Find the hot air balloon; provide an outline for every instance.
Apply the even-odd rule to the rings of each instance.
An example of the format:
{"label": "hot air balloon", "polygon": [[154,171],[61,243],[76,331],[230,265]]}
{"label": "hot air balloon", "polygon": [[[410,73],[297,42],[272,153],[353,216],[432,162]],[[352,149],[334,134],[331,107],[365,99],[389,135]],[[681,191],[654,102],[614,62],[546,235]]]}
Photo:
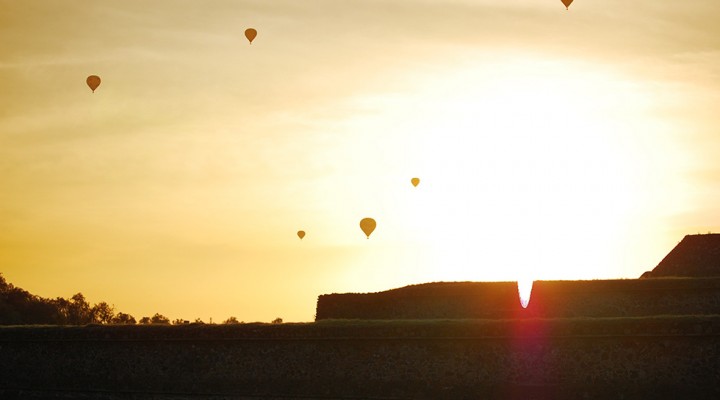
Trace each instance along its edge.
{"label": "hot air balloon", "polygon": [[91,75],[87,77],[86,82],[93,92],[94,94],[94,92],[100,84],[101,80],[99,76],[95,75]]}
{"label": "hot air balloon", "polygon": [[570,4],[574,1],[572,0],[561,0],[562,2],[566,7],[566,9],[569,9]]}
{"label": "hot air balloon", "polygon": [[249,40],[250,44],[251,44],[254,39],[255,39],[257,35],[257,31],[256,30],[252,28],[249,28],[245,30],[245,35],[248,40]]}
{"label": "hot air balloon", "polygon": [[360,221],[360,226],[362,230],[366,235],[369,240],[369,235],[373,232],[376,227],[376,222],[374,219],[370,218],[365,218]]}
{"label": "hot air balloon", "polygon": [[411,182],[413,186],[417,187],[420,181],[420,179],[416,177],[411,179]]}
{"label": "hot air balloon", "polygon": [[303,239],[305,235],[305,231],[301,230],[297,232],[297,236],[302,240]]}

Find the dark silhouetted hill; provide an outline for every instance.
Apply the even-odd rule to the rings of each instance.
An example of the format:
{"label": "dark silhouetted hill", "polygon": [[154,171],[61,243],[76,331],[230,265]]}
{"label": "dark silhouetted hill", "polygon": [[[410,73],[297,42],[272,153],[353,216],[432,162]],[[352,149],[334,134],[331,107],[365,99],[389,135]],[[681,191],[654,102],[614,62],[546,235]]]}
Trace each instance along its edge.
{"label": "dark silhouetted hill", "polygon": [[644,278],[650,277],[654,278],[661,277],[720,277],[720,234],[699,234],[697,235],[687,235],[683,239],[653,270],[642,274]]}

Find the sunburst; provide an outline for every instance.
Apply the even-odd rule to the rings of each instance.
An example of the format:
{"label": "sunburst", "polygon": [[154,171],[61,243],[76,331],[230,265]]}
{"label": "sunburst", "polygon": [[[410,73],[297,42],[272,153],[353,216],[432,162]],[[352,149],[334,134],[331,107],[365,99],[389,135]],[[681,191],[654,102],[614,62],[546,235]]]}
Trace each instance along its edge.
{"label": "sunburst", "polygon": [[517,281],[518,287],[518,292],[521,306],[526,309],[529,304],[533,285],[533,280],[529,279],[522,279]]}

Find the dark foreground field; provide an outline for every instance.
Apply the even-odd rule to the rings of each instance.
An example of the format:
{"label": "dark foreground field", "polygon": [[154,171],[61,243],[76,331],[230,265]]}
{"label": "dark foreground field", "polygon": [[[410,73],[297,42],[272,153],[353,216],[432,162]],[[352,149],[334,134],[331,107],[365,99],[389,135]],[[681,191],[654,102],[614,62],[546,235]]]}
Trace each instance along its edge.
{"label": "dark foreground field", "polygon": [[716,315],[621,318],[599,318],[463,320],[331,320],[302,324],[263,324],[159,326],[8,327],[0,328],[0,394],[1,398],[106,399],[456,399],[709,398],[720,398],[720,316]]}

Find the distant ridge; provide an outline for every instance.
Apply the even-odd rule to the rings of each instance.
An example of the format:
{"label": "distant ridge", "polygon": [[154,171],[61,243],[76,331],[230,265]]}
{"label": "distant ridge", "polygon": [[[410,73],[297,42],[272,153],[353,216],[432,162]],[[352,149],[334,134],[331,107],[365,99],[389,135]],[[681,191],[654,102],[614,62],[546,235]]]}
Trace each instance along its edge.
{"label": "distant ridge", "polygon": [[640,277],[644,278],[669,277],[720,277],[720,234],[699,234],[695,235],[688,235],[651,271],[646,272]]}

